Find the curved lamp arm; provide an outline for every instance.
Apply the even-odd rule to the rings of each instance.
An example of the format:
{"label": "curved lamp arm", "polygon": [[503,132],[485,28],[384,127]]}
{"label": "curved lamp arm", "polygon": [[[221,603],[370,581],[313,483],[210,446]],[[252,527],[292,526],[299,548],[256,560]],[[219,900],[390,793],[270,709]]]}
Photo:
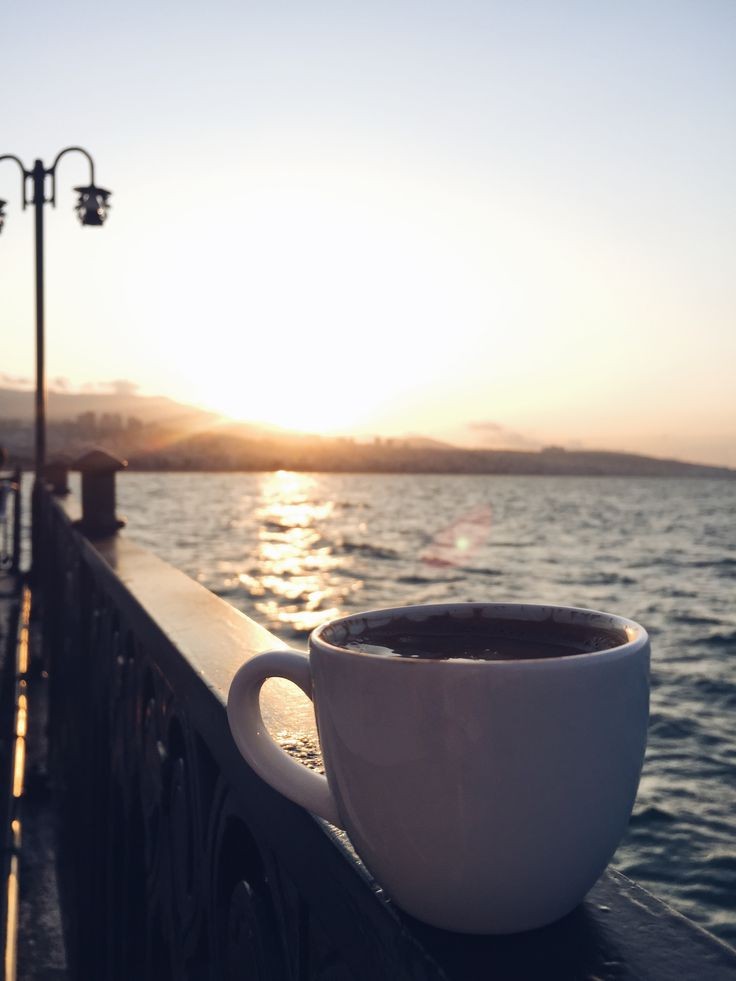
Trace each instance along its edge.
{"label": "curved lamp arm", "polygon": [[81,147],[77,146],[70,146],[60,151],[57,155],[53,163],[47,172],[51,177],[51,193],[50,202],[55,208],[56,204],[56,169],[59,162],[64,155],[71,152],[78,152],[82,154],[87,158],[90,168],[90,185],[94,185],[94,162],[88,151]]}
{"label": "curved lamp arm", "polygon": [[23,209],[25,209],[27,205],[26,192],[26,178],[30,176],[30,172],[27,171],[19,158],[12,154],[7,154],[0,156],[0,162],[7,160],[12,160],[17,163],[21,171],[21,196]]}

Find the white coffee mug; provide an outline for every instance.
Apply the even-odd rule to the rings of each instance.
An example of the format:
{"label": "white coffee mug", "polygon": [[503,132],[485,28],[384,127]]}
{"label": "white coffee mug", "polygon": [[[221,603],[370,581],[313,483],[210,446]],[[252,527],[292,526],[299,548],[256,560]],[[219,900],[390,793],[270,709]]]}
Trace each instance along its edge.
{"label": "white coffee mug", "polygon": [[[437,927],[471,933],[510,933],[543,926],[565,915],[579,903],[604,870],[623,835],[635,800],[646,743],[649,695],[649,641],[645,629],[630,620],[603,613],[572,608],[514,604],[453,604],[399,608],[354,615],[321,626],[311,634],[309,656],[289,650],[266,652],[243,664],[232,681],[227,714],[235,742],[253,770],[282,794],[348,832],[355,849],[386,892],[407,912]],[[268,677],[288,678],[313,699],[327,778],[295,761],[269,737],[258,706],[261,686]],[[491,648],[507,640],[525,649],[522,657],[477,660],[464,656],[468,630],[487,632]],[[398,656],[380,652],[409,630],[432,647],[431,655]],[[434,630],[441,628],[444,659],[438,661]],[[550,643],[564,652],[566,656],[549,656]]]}

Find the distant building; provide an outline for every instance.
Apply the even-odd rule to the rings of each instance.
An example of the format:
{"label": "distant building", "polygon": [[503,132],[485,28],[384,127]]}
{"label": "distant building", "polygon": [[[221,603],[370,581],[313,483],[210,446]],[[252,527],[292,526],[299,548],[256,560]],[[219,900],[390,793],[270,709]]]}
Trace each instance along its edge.
{"label": "distant building", "polygon": [[121,432],[123,428],[122,416],[118,413],[103,413],[100,418],[99,431],[104,434],[109,434]]}
{"label": "distant building", "polygon": [[97,420],[96,413],[92,411],[88,411],[79,414],[76,418],[76,423],[80,436],[94,436],[97,432]]}

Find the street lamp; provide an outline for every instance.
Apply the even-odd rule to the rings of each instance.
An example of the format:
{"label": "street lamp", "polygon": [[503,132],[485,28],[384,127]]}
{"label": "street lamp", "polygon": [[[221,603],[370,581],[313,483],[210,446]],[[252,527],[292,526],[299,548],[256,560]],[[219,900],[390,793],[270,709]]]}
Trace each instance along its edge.
{"label": "street lamp", "polygon": [[[35,472],[37,482],[43,478],[46,451],[44,353],[44,299],[43,278],[44,258],[43,235],[43,206],[48,203],[56,207],[56,169],[62,157],[71,152],[79,152],[88,159],[90,170],[90,185],[74,188],[79,196],[75,209],[82,225],[102,225],[106,219],[109,206],[108,200],[111,192],[95,185],[94,174],[94,161],[88,152],[81,147],[71,146],[59,152],[50,168],[46,168],[41,160],[37,159],[32,170],[27,170],[17,156],[10,154],[0,156],[0,162],[13,159],[21,171],[21,194],[23,210],[31,203],[35,209],[36,326],[36,387],[35,418]],[[0,200],[0,232],[5,220],[5,201]],[[46,196],[47,178],[50,178],[50,197]],[[29,180],[33,189],[31,197],[27,194]]]}

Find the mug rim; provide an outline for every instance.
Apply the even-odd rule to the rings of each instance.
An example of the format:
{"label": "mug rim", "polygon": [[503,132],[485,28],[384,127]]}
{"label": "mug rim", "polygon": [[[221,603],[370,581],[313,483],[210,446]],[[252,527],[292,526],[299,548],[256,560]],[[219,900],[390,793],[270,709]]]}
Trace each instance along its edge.
{"label": "mug rim", "polygon": [[[486,670],[490,666],[519,668],[544,665],[549,669],[564,664],[570,665],[623,657],[634,654],[647,645],[649,637],[645,628],[637,622],[619,615],[586,608],[547,603],[481,602],[415,604],[362,611],[331,619],[313,630],[309,638],[310,654],[314,646],[330,654],[372,659],[382,663],[451,666],[454,670],[473,668]],[[627,642],[598,650],[578,652],[568,657],[521,658],[515,659],[484,659],[395,657],[369,652],[350,650],[324,638],[323,633],[338,624],[368,618],[394,616],[398,614],[409,615],[415,611],[427,611],[429,615],[466,609],[490,609],[509,613],[504,619],[521,619],[532,620],[555,619],[555,614],[564,614],[564,619],[556,622],[571,622],[577,617],[605,619],[606,623],[599,625],[612,629],[623,630],[629,638]]]}

